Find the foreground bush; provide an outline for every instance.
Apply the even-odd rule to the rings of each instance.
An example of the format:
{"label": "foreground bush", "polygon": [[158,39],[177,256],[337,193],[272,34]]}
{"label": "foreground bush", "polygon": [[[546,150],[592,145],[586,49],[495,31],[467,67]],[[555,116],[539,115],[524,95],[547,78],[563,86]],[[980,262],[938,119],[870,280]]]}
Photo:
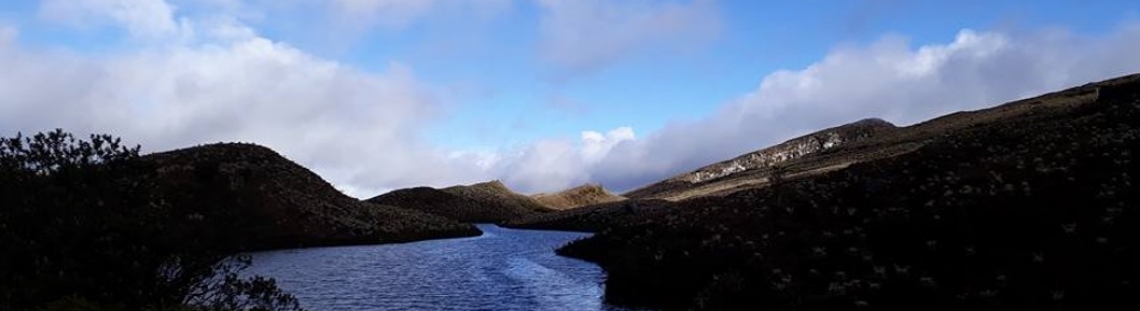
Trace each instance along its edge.
{"label": "foreground bush", "polygon": [[[5,264],[0,265],[0,310],[299,310],[295,299],[279,290],[271,279],[240,279],[236,273],[249,262],[241,258],[230,258],[243,247],[230,241],[227,227],[198,222],[205,210],[215,213],[227,213],[211,206],[226,206],[233,203],[226,197],[168,199],[160,195],[152,179],[140,178],[153,169],[137,160],[140,147],[124,147],[120,139],[105,135],[92,135],[87,141],[58,130],[27,137],[0,138],[0,248]],[[200,209],[179,208],[173,201],[192,200]]]}

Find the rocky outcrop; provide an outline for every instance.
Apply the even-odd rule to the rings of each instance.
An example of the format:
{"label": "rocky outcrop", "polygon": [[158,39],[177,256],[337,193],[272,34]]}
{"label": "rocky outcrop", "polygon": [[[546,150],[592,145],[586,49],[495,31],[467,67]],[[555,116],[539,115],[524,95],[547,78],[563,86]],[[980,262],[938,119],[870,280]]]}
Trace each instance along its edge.
{"label": "rocky outcrop", "polygon": [[344,195],[314,173],[260,145],[225,143],[201,146],[147,155],[139,159],[153,171],[145,179],[158,185],[163,200],[175,203],[175,208],[195,211],[188,221],[209,223],[229,228],[236,228],[245,233],[232,238],[244,240],[244,244],[253,249],[263,249],[331,245],[400,242],[434,238],[478,235],[479,231],[472,226],[427,213],[390,206],[365,203]]}
{"label": "rocky outcrop", "polygon": [[691,183],[700,183],[748,170],[764,169],[779,165],[785,162],[825,151],[845,144],[862,140],[881,132],[895,129],[894,125],[880,119],[866,119],[838,127],[824,130],[789,140],[774,146],[740,156],[736,158],[704,167],[692,172],[673,178],[673,180],[679,180]]}
{"label": "rocky outcrop", "polygon": [[823,130],[788,140],[780,144],[742,155],[732,159],[710,165],[626,193],[626,197],[644,199],[656,198],[676,200],[713,194],[741,186],[768,183],[774,172],[785,172],[782,174],[796,174],[819,168],[818,165],[789,170],[789,164],[817,156],[839,147],[856,143],[896,129],[894,125],[880,119],[866,119],[845,125]]}
{"label": "rocky outcrop", "polygon": [[557,210],[565,210],[585,206],[624,200],[625,198],[611,193],[599,184],[585,184],[580,186],[549,194],[544,193],[531,196],[540,203],[549,208]]}

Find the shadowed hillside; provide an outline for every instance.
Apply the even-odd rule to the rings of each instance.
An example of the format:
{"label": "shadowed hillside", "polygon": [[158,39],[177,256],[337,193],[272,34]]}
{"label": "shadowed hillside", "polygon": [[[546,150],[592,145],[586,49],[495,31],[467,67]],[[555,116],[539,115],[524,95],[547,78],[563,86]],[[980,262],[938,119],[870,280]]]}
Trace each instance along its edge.
{"label": "shadowed hillside", "polygon": [[[778,180],[766,187],[746,187],[717,195],[684,200],[666,215],[612,227],[560,249],[558,253],[597,262],[608,271],[605,298],[612,303],[676,310],[845,310],[1128,310],[1140,308],[1134,295],[1140,292],[1140,223],[1135,178],[1140,141],[1140,76],[1132,75],[978,111],[956,113],[912,126],[883,132],[870,138],[821,152],[816,160],[835,164],[835,157],[857,160],[840,169]],[[791,173],[816,164],[790,161],[785,167]]]}
{"label": "shadowed hillside", "polygon": [[[222,223],[241,228],[248,234],[234,239],[244,239],[249,247],[261,249],[324,245],[400,242],[436,238],[478,235],[478,230],[471,226],[426,213],[389,206],[364,203],[342,194],[314,173],[284,158],[268,148],[250,144],[214,144],[148,155],[139,159],[154,170],[146,177],[151,178],[159,185],[167,199],[184,203],[178,208],[203,209],[196,221]],[[241,211],[238,217],[217,218],[209,212],[220,208]],[[222,206],[209,206],[211,198],[226,198],[227,202],[219,202]]]}
{"label": "shadowed hillside", "polygon": [[599,184],[585,184],[580,186],[549,194],[544,193],[531,196],[540,203],[552,209],[558,210],[562,210],[597,204],[624,200],[625,198],[611,193]]}

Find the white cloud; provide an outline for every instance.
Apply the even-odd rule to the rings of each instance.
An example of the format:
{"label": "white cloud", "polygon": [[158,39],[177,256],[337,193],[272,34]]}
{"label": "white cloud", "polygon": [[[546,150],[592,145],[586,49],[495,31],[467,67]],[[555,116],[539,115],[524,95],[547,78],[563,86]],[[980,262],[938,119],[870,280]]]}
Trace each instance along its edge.
{"label": "white cloud", "polygon": [[542,57],[569,72],[577,72],[593,70],[645,50],[662,51],[674,51],[691,47],[707,41],[719,32],[720,25],[718,9],[712,0],[670,1],[650,1],[642,0],[620,1],[590,0],[537,0],[543,10],[540,25],[542,36],[541,49]]}
{"label": "white cloud", "polygon": [[[478,164],[455,159],[422,143],[418,136],[418,128],[437,117],[435,96],[427,91],[408,66],[395,62],[380,72],[363,72],[333,61],[321,59],[280,42],[268,40],[236,21],[212,22],[196,20],[185,23],[199,37],[184,41],[181,34],[168,34],[138,51],[102,56],[89,56],[70,51],[45,51],[14,44],[0,47],[0,129],[7,134],[15,131],[34,132],[58,127],[77,132],[110,132],[155,151],[221,141],[243,141],[264,144],[311,168],[353,195],[369,196],[379,189],[425,184],[442,185],[488,179]],[[137,27],[126,22],[121,27]]]}
{"label": "white cloud", "polygon": [[[886,37],[871,45],[837,49],[809,67],[767,74],[756,88],[699,121],[672,123],[649,135],[635,135],[632,128],[583,132],[578,139],[544,139],[516,149],[463,152],[437,149],[418,137],[425,125],[439,121],[442,95],[418,79],[410,66],[395,62],[376,72],[362,71],[262,36],[241,18],[225,14],[182,15],[173,6],[158,0],[123,1],[85,0],[68,9],[64,0],[48,0],[40,10],[43,17],[80,26],[117,26],[149,42],[138,50],[93,56],[77,51],[39,49],[20,45],[15,27],[0,28],[0,133],[31,132],[60,127],[76,132],[110,132],[155,151],[217,141],[244,141],[265,144],[316,172],[353,196],[369,197],[383,190],[420,185],[443,186],[498,178],[524,192],[552,191],[584,182],[598,182],[622,191],[821,128],[876,116],[904,125],[958,110],[972,109],[1139,70],[1140,26],[1130,25],[1096,38],[1057,31],[1014,33],[962,31],[948,43],[914,47],[901,37]],[[647,48],[674,48],[704,35],[716,21],[716,7],[709,1],[675,2],[619,2],[542,0],[543,48],[551,61],[570,70],[589,70]],[[364,12],[419,12],[415,5],[439,6],[446,1],[412,4],[378,0],[352,4]],[[209,6],[241,11],[247,4],[229,0],[214,0]]]}
{"label": "white cloud", "polygon": [[506,153],[501,152],[492,157],[484,156],[480,159],[491,160],[489,166],[484,166],[491,175],[503,180],[515,190],[530,193],[556,191],[592,181],[591,174],[597,164],[608,156],[613,147],[623,142],[635,140],[636,136],[631,127],[620,127],[604,133],[593,131],[583,131],[578,141],[566,139],[544,139],[528,145],[514,152]]}
{"label": "white cloud", "polygon": [[785,70],[766,75],[757,89],[722,107],[719,112],[696,122],[671,124],[643,139],[622,142],[613,147],[597,165],[590,167],[590,179],[600,181],[619,189],[629,189],[812,131],[869,117],[880,117],[901,125],[910,124],[955,111],[979,109],[1012,100],[1111,77],[1140,71],[1140,59],[1132,56],[1140,47],[1140,26],[1132,23],[1104,36],[1090,37],[1059,31],[1012,33],[961,31],[952,42],[912,48],[904,38],[887,37],[871,45],[835,50],[822,60],[800,70]]}
{"label": "white cloud", "polygon": [[163,0],[44,0],[40,8],[40,16],[49,20],[80,27],[99,26],[109,24],[122,27],[133,35],[140,37],[150,37],[171,35],[179,31],[179,26],[174,17],[175,8]]}
{"label": "white cloud", "polygon": [[604,134],[594,131],[586,131],[582,133],[581,138],[582,144],[581,149],[581,153],[584,160],[589,163],[593,163],[605,157],[614,146],[621,142],[635,139],[635,135],[631,127],[620,127]]}
{"label": "white cloud", "polygon": [[565,188],[570,185],[584,181],[588,178],[588,172],[583,168],[587,168],[573,142],[566,140],[551,140],[541,140],[530,145],[519,154],[511,156],[496,169],[504,175],[502,179],[515,190],[527,192],[533,192],[539,190],[549,190]]}

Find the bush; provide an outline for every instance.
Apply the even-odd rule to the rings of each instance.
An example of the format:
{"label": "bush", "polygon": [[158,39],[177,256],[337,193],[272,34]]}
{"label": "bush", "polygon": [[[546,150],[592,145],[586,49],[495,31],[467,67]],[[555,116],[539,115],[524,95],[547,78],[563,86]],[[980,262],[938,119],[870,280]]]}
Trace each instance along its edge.
{"label": "bush", "polygon": [[[275,310],[298,309],[296,300],[280,291],[270,279],[237,279],[237,272],[249,262],[230,258],[242,248],[229,242],[225,232],[210,232],[219,228],[190,223],[197,211],[193,208],[177,208],[158,191],[153,179],[147,178],[153,169],[137,160],[140,147],[124,147],[120,139],[107,135],[91,135],[88,140],[77,139],[71,134],[57,130],[28,137],[0,138],[0,252],[7,263],[0,266],[0,310],[59,309],[104,310],[159,310],[182,309],[229,310]],[[228,198],[200,198],[195,208],[206,209]],[[195,198],[183,198],[179,203],[186,203]]]}

